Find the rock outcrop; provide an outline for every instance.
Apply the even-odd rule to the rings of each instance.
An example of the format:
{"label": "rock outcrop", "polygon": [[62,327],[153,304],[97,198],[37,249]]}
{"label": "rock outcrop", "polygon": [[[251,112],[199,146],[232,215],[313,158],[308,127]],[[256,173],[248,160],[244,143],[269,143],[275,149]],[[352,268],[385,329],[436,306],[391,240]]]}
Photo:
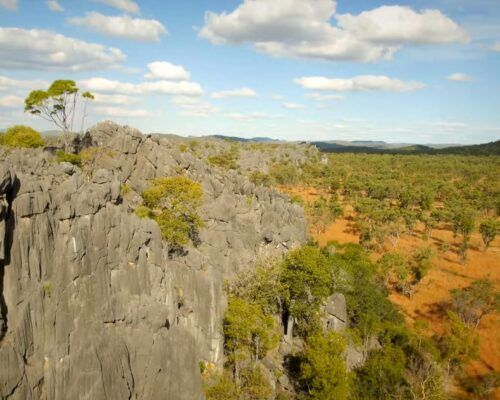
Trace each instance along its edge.
{"label": "rock outcrop", "polygon": [[[221,365],[223,356],[221,324],[226,305],[224,281],[251,267],[256,258],[284,252],[306,240],[306,230],[302,210],[280,194],[255,186],[237,172],[217,173],[193,154],[180,152],[169,140],[156,136],[145,136],[133,129],[106,122],[98,125],[71,145],[77,149],[98,152],[92,168],[81,168],[65,163],[57,163],[49,151],[27,149],[0,153],[0,399],[202,399],[199,362]],[[204,191],[204,202],[200,212],[205,226],[200,233],[200,244],[188,246],[184,255],[172,257],[155,221],[137,218],[133,210],[151,178],[184,173],[201,183]],[[124,195],[124,186],[131,190]]]}

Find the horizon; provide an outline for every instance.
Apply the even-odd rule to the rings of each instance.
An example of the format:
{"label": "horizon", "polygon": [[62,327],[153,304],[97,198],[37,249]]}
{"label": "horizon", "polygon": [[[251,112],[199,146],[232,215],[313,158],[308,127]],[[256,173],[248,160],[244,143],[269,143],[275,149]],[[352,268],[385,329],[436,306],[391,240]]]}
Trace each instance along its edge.
{"label": "horizon", "polygon": [[200,2],[164,2],[121,0],[55,1],[0,0],[0,127],[26,123],[41,131],[53,129],[41,119],[23,113],[23,100],[32,89],[45,88],[55,79],[72,79],[84,90],[90,90],[97,98],[89,108],[87,127],[106,119],[135,127],[144,132],[165,132],[192,137],[218,135],[246,138],[263,137],[291,141],[384,141],[388,143],[469,145],[494,142],[500,139],[500,27],[500,9],[494,0],[465,1],[427,0],[414,1],[251,0]]}

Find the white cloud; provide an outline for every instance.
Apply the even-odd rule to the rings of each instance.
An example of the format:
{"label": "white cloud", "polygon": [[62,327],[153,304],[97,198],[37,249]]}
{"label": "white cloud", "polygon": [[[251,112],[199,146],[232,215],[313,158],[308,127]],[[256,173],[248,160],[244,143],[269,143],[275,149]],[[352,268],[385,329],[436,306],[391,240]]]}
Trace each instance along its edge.
{"label": "white cloud", "polygon": [[18,28],[0,28],[0,68],[11,69],[32,69],[36,70],[45,69],[77,71],[97,69],[118,66],[125,58],[123,52],[118,49],[84,41],[48,31],[35,29],[29,30]]}
{"label": "white cloud", "polygon": [[495,42],[491,47],[490,49],[493,51],[498,52],[500,52],[500,42]]}
{"label": "white cloud", "polygon": [[114,94],[116,95],[110,94],[112,95],[108,94],[96,93],[94,94],[95,98],[92,102],[106,104],[113,104],[122,105],[131,104],[136,102],[139,100],[132,97],[126,95]]}
{"label": "white cloud", "polygon": [[13,11],[17,10],[18,6],[18,0],[0,0],[0,7]]}
{"label": "white cloud", "polygon": [[156,61],[148,64],[148,68],[150,72],[145,75],[145,78],[150,79],[175,80],[181,80],[181,81],[190,79],[190,73],[185,69],[181,66],[172,64],[168,62],[162,61]]}
{"label": "white cloud", "polygon": [[304,106],[300,104],[287,102],[286,103],[282,103],[282,108],[290,110],[294,110],[304,108]]}
{"label": "white cloud", "polygon": [[21,89],[27,89],[31,90],[40,89],[45,89],[48,87],[49,83],[45,81],[39,80],[20,80],[14,79],[4,76],[0,76],[0,91],[15,91]]}
{"label": "white cloud", "polygon": [[440,11],[435,9],[427,9],[417,12],[406,6],[383,6],[357,15],[345,14],[337,16],[338,24],[342,29],[361,39],[376,43],[401,45],[406,43],[413,44],[467,43],[469,39],[468,33]]}
{"label": "white cloud", "polygon": [[214,113],[219,111],[219,108],[215,106],[210,103],[199,98],[191,97],[180,96],[178,97],[174,97],[171,101],[171,103],[179,107],[183,110],[182,114],[187,116],[200,117],[207,117]]}
{"label": "white cloud", "polygon": [[251,122],[256,120],[272,118],[277,117],[263,112],[253,112],[249,113],[231,113],[227,114],[227,117],[242,122]]}
{"label": "white cloud", "polygon": [[212,98],[219,99],[225,98],[228,97],[256,97],[257,93],[252,89],[244,87],[244,88],[235,89],[231,90],[227,90],[214,92],[212,94]]}
{"label": "white cloud", "polygon": [[150,42],[155,41],[159,41],[161,36],[168,33],[165,27],[159,21],[152,19],[147,19],[133,18],[127,15],[119,16],[108,16],[95,12],[87,12],[84,17],[77,17],[68,19],[68,23],[79,26],[83,26],[107,36],[118,37],[133,40]]}
{"label": "white cloud", "polygon": [[192,82],[183,81],[179,82],[164,81],[146,82],[137,84],[105,79],[105,78],[94,77],[80,82],[80,85],[87,90],[98,92],[122,94],[162,94],[188,96],[198,96],[204,93],[199,84]]}
{"label": "white cloud", "polygon": [[136,14],[140,13],[140,10],[138,4],[131,0],[92,0],[94,1],[102,3],[108,5],[112,7],[132,14]]}
{"label": "white cloud", "polygon": [[387,91],[406,92],[421,89],[425,87],[424,83],[413,81],[404,81],[394,78],[390,78],[386,76],[378,76],[366,75],[364,76],[359,76],[347,79],[337,78],[315,77],[304,77],[295,79],[294,82],[306,89],[339,91],[343,92],[352,91]]}
{"label": "white cloud", "polygon": [[19,108],[24,106],[24,98],[19,96],[3,96],[5,97],[0,97],[0,107],[9,108]]}
{"label": "white cloud", "polygon": [[449,75],[447,78],[448,80],[458,82],[463,82],[472,81],[473,79],[472,77],[466,74],[462,73],[456,73]]}
{"label": "white cloud", "polygon": [[322,101],[335,100],[343,100],[345,97],[341,95],[333,94],[325,94],[314,92],[312,93],[308,93],[304,96],[307,98],[322,102]]}
{"label": "white cloud", "polygon": [[[332,0],[245,0],[233,12],[217,14],[212,12],[205,13],[205,23],[198,35],[216,44],[252,44],[256,50],[276,56],[285,56],[370,62],[385,59],[391,59],[394,53],[404,44],[434,44],[469,41],[467,33],[453,21],[438,10],[425,10],[418,12],[408,7],[396,6],[383,6],[357,15],[343,14],[336,14],[336,2]],[[337,26],[331,23],[332,17],[338,21]]]}
{"label": "white cloud", "polygon": [[51,11],[58,12],[64,12],[64,8],[59,4],[57,0],[47,0],[46,3],[48,7]]}
{"label": "white cloud", "polygon": [[159,114],[143,109],[134,109],[132,110],[119,107],[93,107],[93,112],[99,115],[104,116],[110,117],[133,118],[140,118],[155,117]]}

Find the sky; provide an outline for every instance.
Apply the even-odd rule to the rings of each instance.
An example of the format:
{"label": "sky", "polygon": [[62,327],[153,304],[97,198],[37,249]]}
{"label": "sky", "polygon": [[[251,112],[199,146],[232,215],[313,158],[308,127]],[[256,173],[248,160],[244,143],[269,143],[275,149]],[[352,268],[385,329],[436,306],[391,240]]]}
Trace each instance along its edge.
{"label": "sky", "polygon": [[24,99],[32,89],[46,89],[54,79],[74,79],[80,89],[92,92],[96,98],[88,106],[86,126],[108,119],[135,127],[146,133],[172,133],[195,136],[218,134],[246,137],[264,136],[290,140],[382,140],[401,143],[483,143],[500,139],[500,0],[186,0],[181,1],[85,0],[0,0],[0,129],[15,124],[28,124],[40,130],[54,129],[47,121],[24,113]]}

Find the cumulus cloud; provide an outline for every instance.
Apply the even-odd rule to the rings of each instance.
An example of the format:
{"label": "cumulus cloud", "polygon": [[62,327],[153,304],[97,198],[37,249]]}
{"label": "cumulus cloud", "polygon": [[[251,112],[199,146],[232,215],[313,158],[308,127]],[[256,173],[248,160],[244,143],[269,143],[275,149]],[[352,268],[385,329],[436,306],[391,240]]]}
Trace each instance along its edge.
{"label": "cumulus cloud", "polygon": [[258,95],[257,94],[254,90],[249,88],[244,87],[242,88],[230,90],[218,91],[212,93],[212,97],[216,99],[220,99],[228,97],[255,97]]}
{"label": "cumulus cloud", "polygon": [[106,104],[110,104],[125,105],[134,103],[138,101],[137,99],[130,96],[124,95],[114,94],[116,95],[110,94],[94,93],[95,98],[92,102]]}
{"label": "cumulus cloud", "polygon": [[48,7],[51,11],[58,12],[64,12],[64,8],[59,4],[57,0],[47,0],[46,3]]}
{"label": "cumulus cloud", "polygon": [[294,110],[304,108],[304,106],[300,104],[294,103],[286,102],[281,104],[282,108],[290,110]]}
{"label": "cumulus cloud", "polygon": [[0,28],[0,68],[9,69],[32,69],[37,70],[44,69],[78,71],[118,66],[125,58],[124,53],[118,49],[84,41],[48,31],[35,29],[29,30],[18,28]]}
{"label": "cumulus cloud", "polygon": [[97,77],[94,77],[80,82],[80,86],[90,91],[99,92],[119,94],[161,94],[187,96],[198,96],[204,93],[199,84],[193,82],[183,81],[179,82],[165,81],[146,82],[137,84],[124,82]]}
{"label": "cumulus cloud", "polygon": [[190,79],[190,73],[185,69],[181,66],[177,65],[164,61],[156,61],[148,64],[148,68],[150,72],[145,75],[145,78],[150,79],[175,80],[174,81],[180,80],[181,81]]}
{"label": "cumulus cloud", "polygon": [[49,84],[48,82],[41,80],[22,80],[14,79],[4,76],[0,76],[0,91],[15,91],[21,89],[29,89],[31,90],[47,88]]}
{"label": "cumulus cloud", "polygon": [[13,11],[17,10],[18,6],[18,0],[0,0],[0,7],[4,8],[8,10]]}
{"label": "cumulus cloud", "polygon": [[335,94],[325,94],[314,92],[312,93],[308,93],[304,96],[308,98],[321,102],[331,100],[343,100],[345,97],[341,95]]}
{"label": "cumulus cloud", "polygon": [[365,75],[346,79],[340,78],[312,77],[304,77],[295,79],[294,82],[306,89],[338,91],[342,92],[357,91],[387,91],[404,92],[416,90],[424,88],[425,84],[414,81],[403,81],[399,79],[382,76]]}
{"label": "cumulus cloud", "polygon": [[[425,10],[418,12],[408,7],[396,6],[384,6],[356,15],[336,13],[336,2],[332,0],[245,0],[233,12],[217,14],[212,12],[205,13],[205,23],[199,33],[200,37],[207,39],[215,44],[252,44],[256,50],[276,56],[285,56],[369,62],[392,58],[393,54],[402,46],[408,44],[437,44],[468,41],[468,34],[452,20],[438,10]],[[332,25],[333,18],[338,22]]]}
{"label": "cumulus cloud", "polygon": [[138,4],[131,0],[92,0],[98,2],[99,2],[128,13],[134,14],[138,14],[140,11]]}
{"label": "cumulus cloud", "polygon": [[178,97],[174,97],[171,101],[171,103],[179,107],[183,111],[182,114],[187,116],[200,117],[207,117],[214,113],[219,111],[218,107],[215,106],[210,103],[199,98],[193,97],[180,96]]}
{"label": "cumulus cloud", "polygon": [[391,43],[397,45],[409,43],[416,44],[466,43],[469,39],[468,33],[440,11],[435,9],[428,9],[417,12],[406,6],[396,6],[384,6],[356,15],[346,14],[337,16],[338,26],[354,35],[358,38],[372,42],[386,44]]}
{"label": "cumulus cloud", "polygon": [[462,73],[456,73],[449,75],[447,78],[448,80],[458,82],[463,82],[472,81],[473,79],[472,77],[466,74]]}
{"label": "cumulus cloud", "polygon": [[119,107],[94,107],[93,110],[96,114],[103,116],[111,117],[130,118],[140,118],[155,117],[159,114],[143,109],[134,109],[132,110]]}
{"label": "cumulus cloud", "polygon": [[24,98],[19,96],[14,96],[10,95],[8,96],[0,97],[0,107],[7,108],[19,108],[24,106]]}
{"label": "cumulus cloud", "polygon": [[87,12],[84,17],[76,17],[68,19],[68,22],[73,25],[82,26],[107,36],[118,37],[133,40],[149,42],[159,41],[161,36],[168,33],[165,27],[159,21],[152,19],[133,18],[127,15],[119,16],[108,16],[95,12]]}

